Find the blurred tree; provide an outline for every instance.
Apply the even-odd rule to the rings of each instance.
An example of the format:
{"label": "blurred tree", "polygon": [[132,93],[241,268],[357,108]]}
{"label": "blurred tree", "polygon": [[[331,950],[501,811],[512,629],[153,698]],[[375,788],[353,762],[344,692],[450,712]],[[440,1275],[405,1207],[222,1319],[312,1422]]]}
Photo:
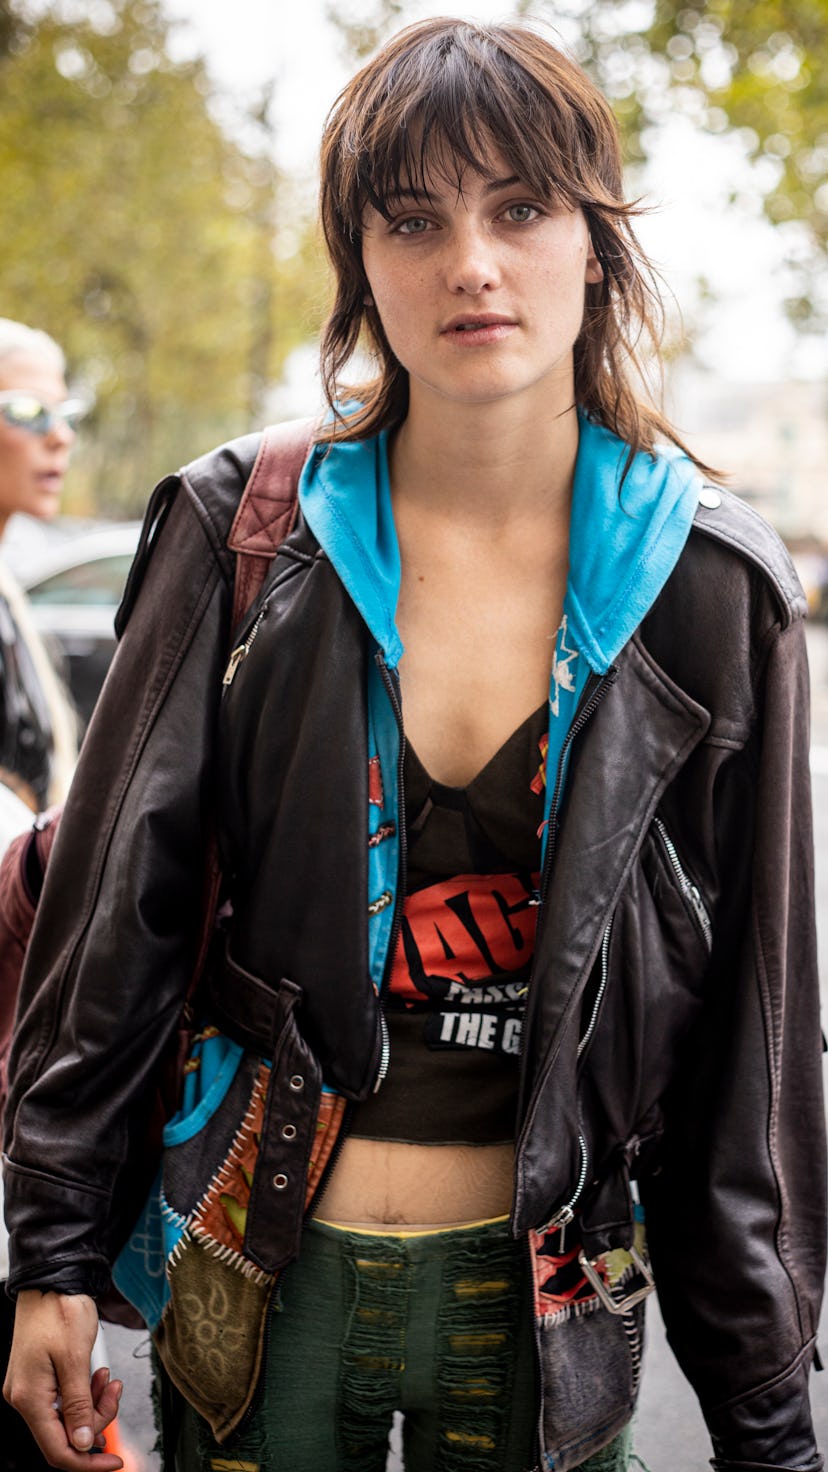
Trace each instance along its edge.
{"label": "blurred tree", "polygon": [[346,57],[350,60],[361,61],[375,51],[385,38],[405,23],[407,7],[403,0],[372,0],[372,9],[364,14],[355,13],[353,6],[343,6],[339,0],[329,0],[325,11],[326,19],[338,31]]}
{"label": "blurred tree", "polygon": [[649,51],[663,58],[669,73],[669,97],[679,97],[704,126],[715,132],[738,127],[749,157],[761,165],[765,213],[774,225],[796,220],[807,226],[813,255],[801,262],[803,285],[800,296],[787,303],[791,318],[799,327],[817,327],[828,301],[825,295],[825,269],[828,253],[828,0],[720,0],[694,6],[669,0],[656,0],[653,23],[645,34]]}
{"label": "blurred tree", "polygon": [[219,124],[209,79],[202,61],[175,62],[168,51],[169,27],[157,0],[62,0],[33,21],[7,0],[0,2],[0,176],[4,215],[0,246],[0,312],[46,327],[66,346],[72,367],[97,394],[96,423],[79,463],[99,509],[139,510],[156,475],[229,435],[243,432],[261,418],[265,387],[277,377],[287,355],[315,327],[313,303],[324,294],[311,233],[265,147],[242,148]]}
{"label": "blurred tree", "polygon": [[0,59],[7,56],[17,36],[18,30],[18,24],[17,19],[7,0],[0,0]]}

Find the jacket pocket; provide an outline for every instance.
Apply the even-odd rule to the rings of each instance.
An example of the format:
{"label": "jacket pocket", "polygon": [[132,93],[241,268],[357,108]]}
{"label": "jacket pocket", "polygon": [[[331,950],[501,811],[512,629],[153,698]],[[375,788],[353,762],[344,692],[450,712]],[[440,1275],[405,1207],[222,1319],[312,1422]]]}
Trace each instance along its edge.
{"label": "jacket pocket", "polygon": [[713,932],[712,921],[709,909],[699,887],[690,875],[662,818],[655,816],[652,826],[670,867],[683,903],[692,922],[699,932],[708,952],[712,949]]}

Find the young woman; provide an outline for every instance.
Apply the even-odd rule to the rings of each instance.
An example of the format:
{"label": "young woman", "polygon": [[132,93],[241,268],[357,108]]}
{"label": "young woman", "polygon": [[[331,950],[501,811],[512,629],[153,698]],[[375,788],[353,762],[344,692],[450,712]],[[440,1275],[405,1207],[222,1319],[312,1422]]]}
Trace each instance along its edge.
{"label": "young woman", "polygon": [[[703,1404],[720,1472],[820,1468],[806,1394],[824,1267],[824,1172],[801,593],[782,546],[755,514],[715,486],[637,389],[636,343],[656,315],[653,288],[633,234],[611,111],[582,72],[533,30],[435,19],[402,31],[343,91],[322,141],[322,216],[337,287],[321,355],[331,411],[301,472],[298,522],[273,561],[257,605],[230,641],[228,533],[257,449],[255,436],[206,457],[158,490],[121,619],[125,634],[68,803],[24,982],[6,1169],[19,1330],[6,1390],[57,1468],[111,1472],[119,1459],[89,1452],[115,1410],[119,1388],[87,1375],[96,1306],[125,1233],[123,1183],[195,957],[207,835],[217,825],[224,884],[222,935],[204,985],[182,1109],[167,1128],[163,1175],[114,1273],[151,1325],[161,1363],[166,1466],[382,1472],[393,1412],[402,1411],[406,1470],[625,1469],[642,1352],[643,1299],[655,1275],[672,1343]],[[360,340],[375,353],[376,375],[355,389],[341,380]]]}

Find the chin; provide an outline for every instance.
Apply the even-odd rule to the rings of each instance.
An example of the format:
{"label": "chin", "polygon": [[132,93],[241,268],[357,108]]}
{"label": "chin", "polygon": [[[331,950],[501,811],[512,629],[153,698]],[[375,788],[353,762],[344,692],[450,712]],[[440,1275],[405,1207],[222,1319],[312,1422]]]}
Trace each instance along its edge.
{"label": "chin", "polygon": [[42,493],[31,506],[20,508],[36,519],[46,521],[50,521],[56,517],[60,509],[61,493]]}

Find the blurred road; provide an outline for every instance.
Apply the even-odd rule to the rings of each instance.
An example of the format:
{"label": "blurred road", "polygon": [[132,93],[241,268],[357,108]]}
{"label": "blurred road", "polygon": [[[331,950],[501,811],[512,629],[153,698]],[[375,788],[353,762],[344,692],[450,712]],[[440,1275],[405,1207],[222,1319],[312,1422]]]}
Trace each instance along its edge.
{"label": "blurred road", "polygon": [[[637,1450],[651,1472],[700,1472],[708,1466],[709,1442],[695,1399],[666,1345],[656,1302],[651,1298],[648,1316],[649,1339],[637,1427]],[[809,630],[809,654],[811,663],[813,703],[812,763],[817,862],[817,902],[824,1017],[828,1017],[828,626],[812,626]],[[112,1354],[113,1371],[127,1381],[122,1412],[123,1427],[145,1459],[141,1472],[155,1472],[160,1463],[150,1452],[154,1439],[148,1393],[147,1352],[146,1337],[110,1327],[106,1336]],[[828,1372],[813,1376],[813,1403],[820,1446],[828,1449]],[[828,1359],[828,1308],[822,1326],[823,1355]],[[398,1472],[402,1465],[397,1453],[392,1451],[387,1472]]]}

